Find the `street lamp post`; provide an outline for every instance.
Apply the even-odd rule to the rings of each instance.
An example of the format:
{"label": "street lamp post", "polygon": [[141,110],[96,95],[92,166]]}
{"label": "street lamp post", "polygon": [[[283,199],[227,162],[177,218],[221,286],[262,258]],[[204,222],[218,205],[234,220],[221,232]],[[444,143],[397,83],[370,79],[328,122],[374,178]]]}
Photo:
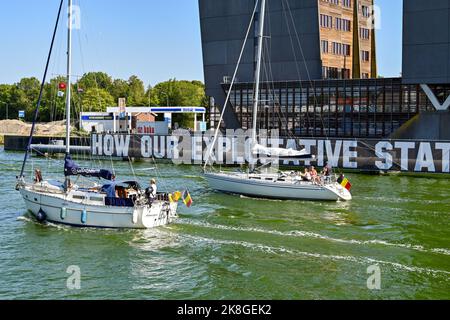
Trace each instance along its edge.
{"label": "street lamp post", "polygon": [[1,103],[5,105],[6,105],[6,120],[10,119],[9,118],[9,103],[8,103],[1,101],[0,102]]}
{"label": "street lamp post", "polygon": [[[169,129],[172,129],[172,123],[171,125],[172,117],[172,113],[165,113],[164,116],[166,118],[164,119],[169,118],[168,123]],[[166,95],[167,101],[167,107],[169,107],[169,95],[165,92],[161,92],[162,94]]]}
{"label": "street lamp post", "polygon": [[165,92],[160,92],[165,95],[167,100],[167,108],[169,105],[169,95]]}

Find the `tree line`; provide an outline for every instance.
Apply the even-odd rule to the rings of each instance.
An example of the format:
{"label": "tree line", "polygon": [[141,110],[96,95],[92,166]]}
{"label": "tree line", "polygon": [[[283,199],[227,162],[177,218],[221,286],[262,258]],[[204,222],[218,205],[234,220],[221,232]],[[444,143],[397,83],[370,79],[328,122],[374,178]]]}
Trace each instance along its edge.
{"label": "tree line", "polygon": [[[171,79],[146,88],[143,81],[134,75],[127,80],[115,79],[103,72],[91,72],[85,74],[72,85],[72,110],[74,119],[78,119],[80,111],[89,112],[105,112],[108,106],[117,106],[119,98],[125,98],[128,106],[207,106],[207,100],[205,96],[204,84],[200,81],[190,81]],[[32,121],[38,98],[41,84],[37,78],[22,78],[17,84],[0,84],[0,120],[9,119],[17,119],[19,111],[25,111],[25,121]],[[45,83],[38,119],[39,122],[47,122],[65,119],[65,91],[59,87],[66,82],[66,77],[56,77]],[[183,114],[175,114],[173,121],[184,127],[192,127],[193,115]]]}

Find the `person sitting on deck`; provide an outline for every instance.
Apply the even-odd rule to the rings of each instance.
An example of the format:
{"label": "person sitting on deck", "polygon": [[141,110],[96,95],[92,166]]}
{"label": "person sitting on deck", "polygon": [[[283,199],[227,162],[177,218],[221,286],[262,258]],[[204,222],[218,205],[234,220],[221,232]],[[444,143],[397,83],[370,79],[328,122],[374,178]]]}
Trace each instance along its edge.
{"label": "person sitting on deck", "polygon": [[35,172],[35,176],[34,181],[35,183],[39,183],[43,181],[42,174],[40,169],[36,169]]}
{"label": "person sitting on deck", "polygon": [[327,162],[325,167],[324,167],[322,172],[322,176],[326,177],[330,177],[332,174],[332,168],[329,162]]}
{"label": "person sitting on deck", "polygon": [[329,182],[331,181],[332,169],[332,168],[329,162],[327,162],[325,167],[323,168],[322,175],[323,179],[325,182]]}
{"label": "person sitting on deck", "polygon": [[156,199],[157,191],[156,181],[155,179],[151,179],[150,183],[150,187],[146,189],[145,193],[147,198],[151,200],[152,200]]}
{"label": "person sitting on deck", "polygon": [[311,171],[310,169],[311,173],[312,181],[314,183],[320,184],[320,178],[314,166],[311,166]]}
{"label": "person sitting on deck", "polygon": [[312,179],[311,174],[308,168],[305,168],[305,170],[303,174],[301,174],[302,180],[305,181],[310,182]]}

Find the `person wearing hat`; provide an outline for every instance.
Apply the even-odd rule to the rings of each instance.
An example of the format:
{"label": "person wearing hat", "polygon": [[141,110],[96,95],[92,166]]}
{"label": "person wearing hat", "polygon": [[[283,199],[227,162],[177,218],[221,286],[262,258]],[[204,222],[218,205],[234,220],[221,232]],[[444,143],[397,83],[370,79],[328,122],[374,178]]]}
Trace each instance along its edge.
{"label": "person wearing hat", "polygon": [[153,200],[156,198],[157,192],[156,180],[155,179],[151,179],[150,183],[150,187],[146,189],[145,193],[146,193],[147,198]]}

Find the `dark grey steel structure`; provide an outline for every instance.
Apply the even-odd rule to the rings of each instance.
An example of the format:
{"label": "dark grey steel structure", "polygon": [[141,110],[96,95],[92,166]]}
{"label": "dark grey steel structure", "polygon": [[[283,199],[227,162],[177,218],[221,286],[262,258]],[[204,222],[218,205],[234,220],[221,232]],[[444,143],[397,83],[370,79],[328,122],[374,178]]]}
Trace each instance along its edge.
{"label": "dark grey steel structure", "polygon": [[[272,86],[276,93],[267,95],[268,107],[264,109],[267,129],[275,128],[296,135],[362,137],[396,137],[404,139],[419,139],[450,140],[448,121],[450,117],[450,18],[450,0],[404,0],[403,31],[403,78],[383,80],[379,79],[357,80],[314,81],[303,83],[299,80],[322,80],[319,20],[319,0],[288,0],[296,29],[299,33],[301,48],[296,40],[290,18],[286,19],[281,0],[270,0],[267,21],[271,45],[266,49],[270,57]],[[207,95],[215,98],[215,106],[223,106],[228,85],[226,81],[231,79],[256,0],[199,0],[206,90]],[[251,116],[252,83],[254,75],[255,32],[252,27],[251,38],[246,48],[235,88],[224,119],[227,128],[245,127]],[[277,113],[288,114],[287,121],[276,123]],[[436,123],[434,130],[429,130],[432,122]]]}
{"label": "dark grey steel structure", "polygon": [[403,33],[403,79],[404,83],[415,84],[441,84],[450,83],[450,0],[404,0]]}
{"label": "dark grey steel structure", "polygon": [[[288,0],[289,6],[293,16],[284,16],[287,12],[282,8],[283,1],[268,1],[266,22],[271,33],[266,35],[271,37],[270,45],[267,49],[271,62],[271,80],[278,81],[308,79],[308,74],[313,79],[321,79],[322,75],[321,67],[318,10],[318,0]],[[255,0],[199,0],[206,94],[211,97],[215,97],[215,105],[222,106],[225,101],[225,93],[221,84],[227,81],[226,77],[231,79],[242,47],[255,5]],[[254,75],[256,37],[253,24],[250,36],[250,40],[247,44],[237,77],[239,82],[252,82]],[[232,112],[227,112],[224,119],[230,129],[241,126]],[[296,30],[300,41],[296,41]],[[296,25],[291,24],[292,19]]]}

